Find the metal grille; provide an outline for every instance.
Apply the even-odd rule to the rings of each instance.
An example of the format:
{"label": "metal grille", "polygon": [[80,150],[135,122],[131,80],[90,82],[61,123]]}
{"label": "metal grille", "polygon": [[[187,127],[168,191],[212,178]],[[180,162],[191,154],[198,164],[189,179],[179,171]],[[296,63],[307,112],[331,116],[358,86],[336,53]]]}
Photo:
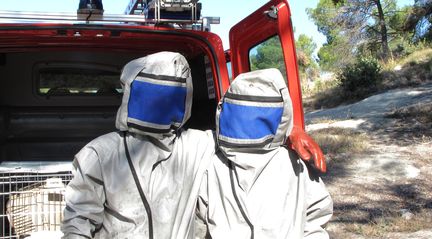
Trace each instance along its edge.
{"label": "metal grille", "polygon": [[60,172],[58,173],[0,173],[0,200],[2,207],[0,213],[0,224],[1,228],[0,235],[0,239],[7,238],[23,238],[37,234],[46,233],[60,233],[60,227],[63,217],[65,187],[72,177],[71,172]]}

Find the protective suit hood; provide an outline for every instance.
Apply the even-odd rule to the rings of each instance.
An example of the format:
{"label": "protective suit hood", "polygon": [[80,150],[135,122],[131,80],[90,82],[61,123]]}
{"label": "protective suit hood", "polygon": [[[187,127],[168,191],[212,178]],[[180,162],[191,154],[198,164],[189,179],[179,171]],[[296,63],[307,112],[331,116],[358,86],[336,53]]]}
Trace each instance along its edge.
{"label": "protective suit hood", "polygon": [[216,132],[219,147],[227,156],[234,152],[255,152],[258,150],[270,150],[284,144],[292,129],[293,124],[292,109],[292,105],[288,90],[284,79],[281,73],[276,69],[266,69],[245,73],[240,75],[235,79],[218,105],[216,116]]}
{"label": "protective suit hood", "polygon": [[277,153],[277,148],[285,143],[286,139],[291,132],[293,124],[292,109],[292,105],[288,90],[284,79],[281,73],[276,69],[266,69],[257,71],[245,73],[238,76],[232,83],[224,96],[219,103],[216,114],[216,134],[219,152],[226,158],[235,164],[237,168],[238,184],[245,191],[249,191],[259,176],[260,174]]}
{"label": "protective suit hood", "polygon": [[121,105],[118,111],[116,121],[116,127],[121,131],[126,131],[140,135],[150,136],[159,140],[174,139],[176,133],[185,123],[189,118],[191,113],[192,97],[192,82],[190,69],[186,59],[181,54],[172,52],[160,52],[133,60],[124,66],[121,76],[121,82],[124,91]]}

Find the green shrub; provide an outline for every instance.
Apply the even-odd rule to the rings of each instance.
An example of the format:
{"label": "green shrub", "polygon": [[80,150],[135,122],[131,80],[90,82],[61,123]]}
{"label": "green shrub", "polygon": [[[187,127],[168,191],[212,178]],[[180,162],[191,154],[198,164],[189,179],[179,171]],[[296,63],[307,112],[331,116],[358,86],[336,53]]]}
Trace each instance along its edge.
{"label": "green shrub", "polygon": [[349,99],[358,99],[366,97],[372,93],[377,91],[377,88],[382,79],[381,73],[381,67],[377,60],[373,58],[360,58],[357,62],[351,65],[346,66],[341,72],[338,76],[341,83],[341,87],[344,93],[344,98]]}

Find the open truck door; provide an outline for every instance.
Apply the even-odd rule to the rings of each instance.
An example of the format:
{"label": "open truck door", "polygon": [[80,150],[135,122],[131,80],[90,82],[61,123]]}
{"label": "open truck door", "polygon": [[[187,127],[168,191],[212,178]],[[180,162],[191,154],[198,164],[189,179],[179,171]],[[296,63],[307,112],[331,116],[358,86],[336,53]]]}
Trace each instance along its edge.
{"label": "open truck door", "polygon": [[[231,49],[228,51],[230,55],[233,79],[239,74],[253,70],[265,68],[279,68],[286,79],[293,105],[294,113],[294,125],[304,129],[304,119],[302,103],[301,90],[297,62],[290,9],[287,0],[272,0],[241,21],[231,28],[229,36]],[[269,56],[273,57],[270,59],[265,59]]]}

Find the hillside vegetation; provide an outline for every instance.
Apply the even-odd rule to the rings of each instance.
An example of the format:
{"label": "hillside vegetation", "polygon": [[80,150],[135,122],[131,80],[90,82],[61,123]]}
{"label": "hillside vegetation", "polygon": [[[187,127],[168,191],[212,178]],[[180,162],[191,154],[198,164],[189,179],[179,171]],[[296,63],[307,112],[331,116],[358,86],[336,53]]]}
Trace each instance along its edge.
{"label": "hillside vegetation", "polygon": [[402,7],[398,0],[319,0],[315,7],[307,10],[309,16],[326,39],[326,43],[319,49],[304,36],[296,41],[299,69],[301,78],[307,131],[318,143],[325,153],[328,164],[328,173],[322,177],[334,200],[334,215],[327,227],[332,239],[379,239],[383,238],[400,239],[419,239],[432,238],[432,102],[432,1],[414,0]]}
{"label": "hillside vegetation", "polygon": [[405,57],[387,63],[381,62],[372,58],[364,58],[360,59],[355,63],[347,66],[339,72],[335,73],[330,79],[318,79],[313,83],[311,87],[303,90],[304,100],[304,106],[306,111],[310,111],[320,109],[330,108],[355,102],[377,93],[392,89],[417,86],[428,82],[432,82],[432,48],[424,48],[416,51]]}

